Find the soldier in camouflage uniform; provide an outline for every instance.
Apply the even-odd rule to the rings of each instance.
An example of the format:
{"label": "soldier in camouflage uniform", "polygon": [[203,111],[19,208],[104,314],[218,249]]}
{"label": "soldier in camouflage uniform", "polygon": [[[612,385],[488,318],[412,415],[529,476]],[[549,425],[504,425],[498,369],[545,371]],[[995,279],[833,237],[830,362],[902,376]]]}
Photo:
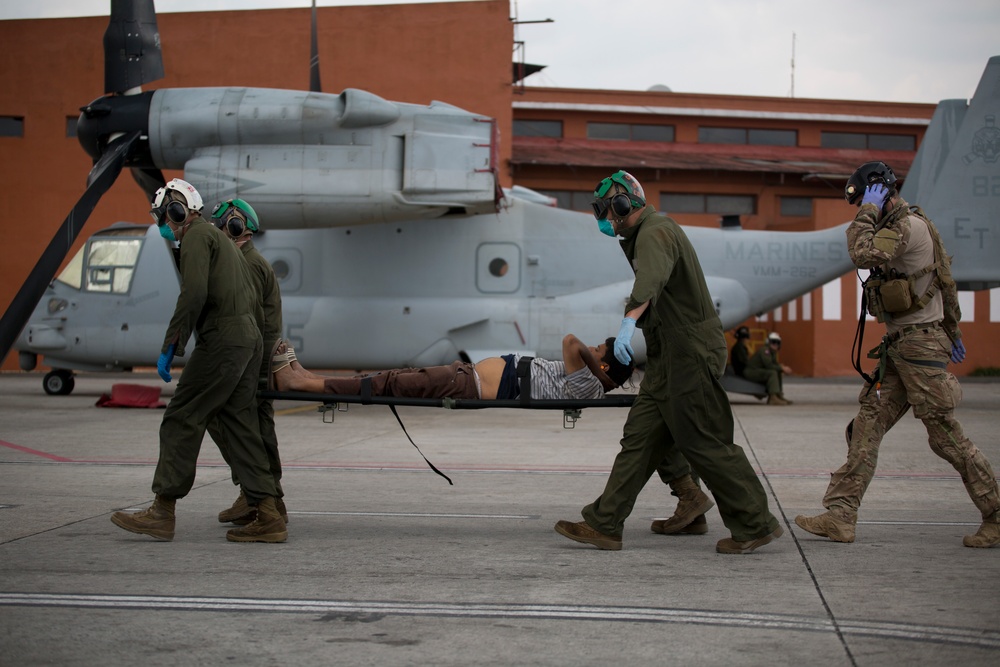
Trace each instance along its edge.
{"label": "soldier in camouflage uniform", "polygon": [[[727,356],[726,341],[698,259],[690,241],[676,222],[647,205],[640,185],[633,176],[621,170],[600,183],[595,191],[594,211],[601,231],[610,236],[622,235],[621,246],[634,271],[635,280],[615,346],[615,357],[624,364],[633,359],[630,342],[640,320],[647,350],[646,372],[624,427],[621,448],[601,497],[582,510],[583,522],[558,521],[554,530],[571,539],[609,550],[620,550],[624,522],[642,488],[658,468],[670,467],[679,472],[688,463],[711,490],[725,524],[733,536],[717,542],[717,552],[745,555],[781,536],[783,530],[769,510],[765,491],[741,448],[733,443],[734,421],[727,394],[720,383]],[[694,485],[678,496],[687,503],[685,525],[711,507],[713,502]]]}
{"label": "soldier in camouflage uniform", "polygon": [[956,286],[951,276],[949,260],[937,230],[918,207],[912,207],[897,195],[893,171],[881,161],[863,164],[848,181],[846,196],[849,203],[861,205],[847,232],[848,250],[856,267],[873,270],[865,286],[870,312],[885,322],[887,334],[880,349],[880,369],[858,396],[861,406],[851,428],[847,462],[833,474],[822,503],[829,511],[814,517],[796,516],[796,524],[809,532],[839,542],[853,542],[860,502],[875,472],[879,446],[884,435],[910,406],[926,428],[931,449],[957,469],[971,498],[983,517],[977,533],[964,537],[963,544],[969,547],[988,547],[1000,544],[1000,495],[992,466],[979,449],[965,436],[953,413],[961,398],[960,384],[947,369],[948,360],[959,364],[966,354],[958,324],[961,318]]}

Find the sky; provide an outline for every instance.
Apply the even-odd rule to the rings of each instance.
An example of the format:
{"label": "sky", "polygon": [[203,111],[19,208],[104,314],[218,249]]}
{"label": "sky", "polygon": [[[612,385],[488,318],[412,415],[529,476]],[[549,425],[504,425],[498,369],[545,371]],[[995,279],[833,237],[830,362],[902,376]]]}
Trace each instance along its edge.
{"label": "sky", "polygon": [[[526,79],[526,85],[555,87],[642,90],[664,85],[674,92],[900,102],[935,103],[943,99],[971,98],[989,58],[1000,54],[1000,2],[994,0],[887,0],[870,4],[801,0],[510,0],[511,16],[521,22],[553,19],[551,23],[518,23],[515,28],[515,40],[524,42],[525,61],[547,67]],[[0,3],[0,19],[107,15],[110,0],[33,0]],[[157,12],[232,10],[311,6],[311,0],[157,0]],[[318,6],[388,4],[406,4],[428,0],[318,0]]]}

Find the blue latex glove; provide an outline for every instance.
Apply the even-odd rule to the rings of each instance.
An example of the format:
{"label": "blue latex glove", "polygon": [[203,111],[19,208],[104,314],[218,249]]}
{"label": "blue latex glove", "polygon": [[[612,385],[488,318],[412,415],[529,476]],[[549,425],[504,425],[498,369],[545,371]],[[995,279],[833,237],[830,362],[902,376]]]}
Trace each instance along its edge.
{"label": "blue latex glove", "polygon": [[614,354],[617,360],[623,364],[628,365],[634,357],[634,353],[631,344],[631,340],[634,334],[636,326],[636,320],[626,316],[622,321],[619,332],[616,338],[614,346]]}
{"label": "blue latex glove", "polygon": [[172,378],[170,372],[170,368],[176,349],[176,344],[172,344],[168,347],[167,351],[160,354],[157,364],[157,370],[158,374],[164,382],[168,383],[172,381]]}
{"label": "blue latex glove", "polygon": [[966,355],[966,349],[960,338],[952,344],[951,361],[954,363],[961,363],[964,359]]}
{"label": "blue latex glove", "polygon": [[881,211],[882,208],[889,194],[888,188],[883,183],[875,183],[867,186],[862,199],[862,205],[867,204],[873,204]]}

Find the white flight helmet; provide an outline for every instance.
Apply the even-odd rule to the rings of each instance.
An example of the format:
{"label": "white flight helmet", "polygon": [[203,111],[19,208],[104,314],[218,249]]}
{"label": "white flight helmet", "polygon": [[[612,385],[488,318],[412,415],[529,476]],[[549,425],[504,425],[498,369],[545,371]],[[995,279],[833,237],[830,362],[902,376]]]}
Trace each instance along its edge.
{"label": "white flight helmet", "polygon": [[203,208],[203,201],[201,196],[193,185],[182,179],[174,178],[163,187],[157,190],[153,203],[154,208],[162,205],[168,191],[172,190],[180,193],[183,197],[189,209],[200,212]]}
{"label": "white flight helmet", "polygon": [[781,335],[776,332],[771,332],[767,338],[767,342],[770,343],[774,342],[775,343],[781,344]]}

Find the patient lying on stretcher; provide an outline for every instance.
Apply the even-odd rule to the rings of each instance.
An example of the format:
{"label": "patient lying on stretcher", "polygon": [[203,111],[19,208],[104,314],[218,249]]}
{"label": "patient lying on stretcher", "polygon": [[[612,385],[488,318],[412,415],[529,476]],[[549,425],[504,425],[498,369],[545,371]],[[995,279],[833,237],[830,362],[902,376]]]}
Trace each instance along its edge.
{"label": "patient lying on stretcher", "polygon": [[[518,362],[522,355],[514,354],[488,358],[474,364],[458,361],[446,366],[394,369],[363,376],[343,377],[317,375],[304,368],[297,360],[293,349],[281,340],[272,357],[270,389],[342,395],[360,395],[364,393],[363,383],[369,384],[370,395],[415,398],[514,399],[520,396],[520,383],[517,373]],[[605,393],[623,385],[632,375],[635,363],[625,366],[616,359],[613,352],[614,338],[609,338],[598,347],[587,347],[573,334],[564,337],[562,345],[563,359],[559,361],[534,358],[530,365],[530,390],[532,399],[601,399]]]}

